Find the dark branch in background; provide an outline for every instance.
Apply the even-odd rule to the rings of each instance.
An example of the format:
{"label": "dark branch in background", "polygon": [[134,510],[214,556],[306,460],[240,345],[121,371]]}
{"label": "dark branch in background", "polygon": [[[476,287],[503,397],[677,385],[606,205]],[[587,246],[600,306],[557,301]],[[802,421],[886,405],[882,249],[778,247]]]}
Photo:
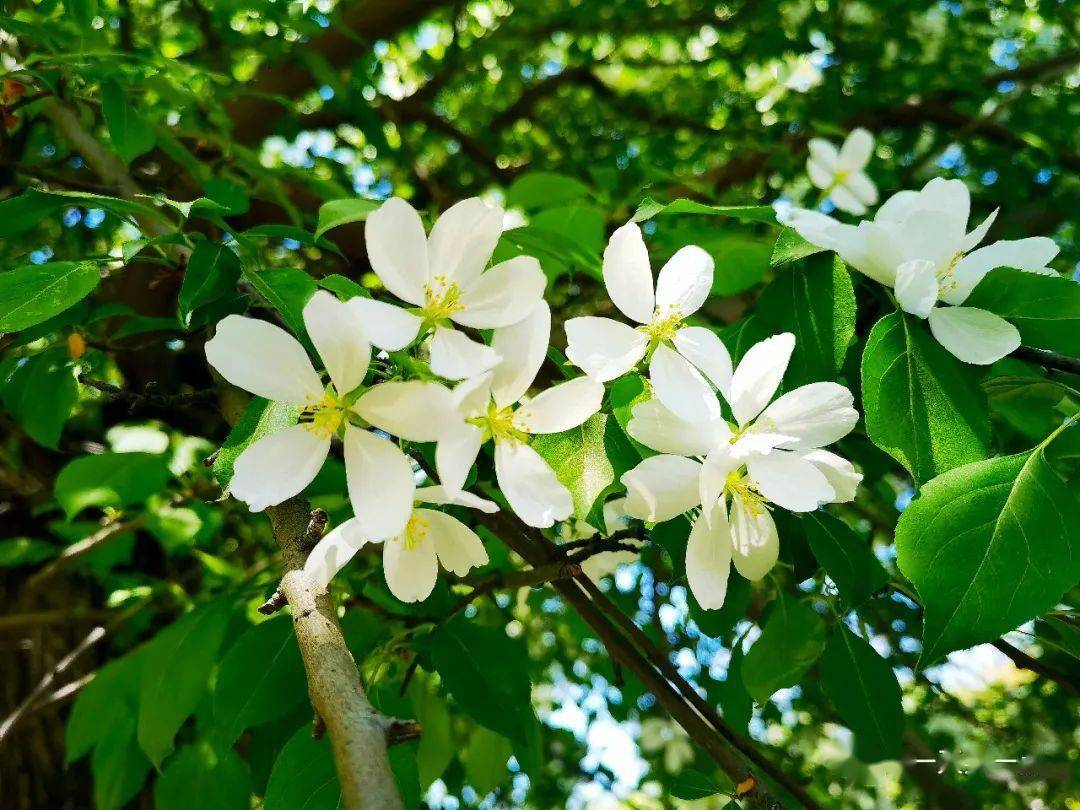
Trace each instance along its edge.
{"label": "dark branch in background", "polygon": [[993,646],[1005,655],[1019,668],[1026,669],[1059,684],[1064,690],[1073,695],[1080,695],[1080,682],[1070,673],[1058,671],[1044,662],[1022,651],[1003,639],[993,642]]}
{"label": "dark branch in background", "polygon": [[1080,359],[1045,350],[1022,346],[1010,356],[1042,366],[1043,368],[1080,375]]}
{"label": "dark branch in background", "polygon": [[27,579],[24,588],[31,590],[38,588],[74,561],[101,548],[128,533],[136,530],[143,525],[145,519],[141,516],[125,521],[117,521],[108,523],[87,537],[67,547],[54,559]]}
{"label": "dark branch in background", "polygon": [[156,383],[148,383],[142,393],[127,391],[111,383],[79,375],[78,379],[80,383],[106,394],[112,400],[127,403],[132,414],[141,409],[166,409],[186,407],[191,405],[215,403],[218,393],[213,389],[209,389],[171,394],[158,394]]}

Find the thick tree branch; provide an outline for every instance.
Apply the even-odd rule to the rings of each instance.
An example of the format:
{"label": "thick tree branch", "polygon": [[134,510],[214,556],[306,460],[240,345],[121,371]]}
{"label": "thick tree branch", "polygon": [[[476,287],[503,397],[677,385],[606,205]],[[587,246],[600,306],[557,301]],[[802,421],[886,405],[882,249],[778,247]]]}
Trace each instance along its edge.
{"label": "thick tree branch", "polygon": [[1080,375],[1080,358],[1076,358],[1050,351],[1022,346],[1012,353],[1013,357],[1042,366],[1043,368]]}

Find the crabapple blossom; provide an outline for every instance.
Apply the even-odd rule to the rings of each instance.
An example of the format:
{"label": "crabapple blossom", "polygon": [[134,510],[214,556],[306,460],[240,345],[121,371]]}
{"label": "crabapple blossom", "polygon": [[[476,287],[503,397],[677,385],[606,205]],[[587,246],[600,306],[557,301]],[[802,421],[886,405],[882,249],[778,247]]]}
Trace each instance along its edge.
{"label": "crabapple blossom", "polygon": [[830,142],[821,138],[813,138],[808,142],[809,156],[806,167],[808,176],[814,186],[824,191],[838,209],[856,215],[863,215],[869,206],[875,205],[878,200],[877,188],[864,171],[872,156],[874,144],[873,136],[866,129],[858,128],[850,133],[839,150]]}

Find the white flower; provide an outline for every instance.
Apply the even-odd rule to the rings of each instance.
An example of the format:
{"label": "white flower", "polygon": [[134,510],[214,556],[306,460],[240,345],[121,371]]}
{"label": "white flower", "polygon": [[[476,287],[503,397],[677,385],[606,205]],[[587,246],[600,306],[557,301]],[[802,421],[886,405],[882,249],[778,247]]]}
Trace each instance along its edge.
{"label": "white flower", "polygon": [[1047,265],[1059,251],[1052,239],[1041,237],[996,242],[978,249],[997,214],[996,210],[974,230],[967,232],[970,204],[969,193],[962,181],[937,179],[930,180],[921,191],[900,191],[881,205],[872,221],[866,219],[855,226],[843,224],[818,213],[802,210],[794,212],[789,224],[810,243],[835,251],[846,262],[873,279],[895,289],[897,300],[904,311],[928,320],[932,334],[949,351],[965,363],[990,364],[1015,350],[1021,344],[1017,329],[997,315],[980,309],[961,306],[984,276],[995,267],[1009,267],[1035,273],[1056,275]]}
{"label": "white flower", "polygon": [[[395,597],[404,602],[424,601],[431,593],[437,580],[438,563],[459,576],[465,576],[472,568],[485,565],[489,559],[481,540],[474,531],[457,519],[440,511],[415,506],[404,529],[388,539],[367,535],[356,517],[346,521],[326,535],[314,548],[305,563],[304,570],[317,589],[325,589],[332,578],[365,544],[384,541],[383,554],[384,575],[388,586]],[[492,513],[499,509],[494,503],[466,492],[451,495],[440,486],[430,486],[415,490],[415,504],[454,504]]]}
{"label": "white flower", "polygon": [[712,287],[713,259],[700,247],[688,246],[677,251],[661,270],[654,289],[648,254],[639,226],[629,222],[614,232],[603,254],[603,277],[610,299],[625,316],[640,325],[635,328],[613,319],[592,316],[569,319],[565,325],[568,342],[567,359],[603,383],[629,372],[642,358],[648,357],[650,378],[657,395],[670,410],[691,421],[704,421],[719,414],[713,387],[724,389],[730,377],[732,367],[712,362],[721,356],[714,350],[720,339],[707,328],[684,326],[684,320],[702,307]]}
{"label": "white flower", "polygon": [[520,255],[484,271],[502,232],[503,211],[476,198],[461,201],[442,214],[426,237],[419,214],[403,199],[391,198],[367,218],[365,235],[370,265],[390,292],[416,308],[407,311],[390,304],[357,297],[348,303],[362,315],[364,326],[375,346],[392,352],[407,346],[422,332],[431,333],[430,350],[432,371],[445,379],[461,380],[479,368],[491,370],[500,359],[493,349],[454,330],[450,324],[483,329],[511,326],[525,318],[542,295],[546,280],[537,258]]}
{"label": "white flower", "polygon": [[550,334],[550,309],[542,299],[526,319],[510,327],[496,330],[491,344],[503,360],[495,369],[460,383],[452,393],[465,424],[439,438],[435,457],[440,479],[451,492],[461,488],[483,442],[491,438],[495,443],[495,468],[498,485],[513,511],[529,526],[544,528],[570,516],[573,507],[571,494],[559,480],[547,462],[529,445],[530,435],[562,432],[578,426],[599,410],[604,390],[603,385],[587,375],[554,386],[529,399],[522,399],[532,384],[545,358]]}
{"label": "white flower", "polygon": [[813,185],[825,191],[838,209],[856,215],[863,215],[869,206],[876,205],[878,198],[877,188],[864,171],[873,153],[874,138],[866,129],[858,128],[851,132],[839,150],[829,141],[819,138],[809,140],[809,157],[807,161],[807,172]]}
{"label": "white flower", "polygon": [[453,424],[456,415],[450,390],[436,383],[419,381],[381,383],[366,389],[361,385],[367,373],[372,348],[355,310],[326,291],[316,292],[302,313],[308,334],[325,365],[331,382],[324,385],[300,342],[275,324],[231,314],[218,324],[216,334],[205,346],[207,361],[229,382],[256,395],[303,408],[301,423],[262,437],[237,457],[229,491],[254,511],[260,511],[300,493],[320,471],[335,436],[343,435],[348,491],[354,510],[368,535],[383,537],[398,534],[409,519],[415,486],[412,464],[394,443],[365,429],[370,424],[409,441],[435,441],[439,428]]}
{"label": "white flower", "polygon": [[847,460],[821,448],[850,433],[858,418],[849,389],[832,382],[814,382],[789,391],[769,404],[781,381],[794,347],[794,336],[784,332],[753,345],[733,373],[726,397],[736,424],[730,425],[719,416],[699,424],[681,419],[656,399],[635,405],[627,430],[633,438],[658,452],[621,477],[628,490],[626,512],[634,518],[660,523],[701,505],[702,515],[695,522],[688,541],[686,564],[688,583],[699,603],[706,608],[719,608],[724,602],[730,563],[747,579],[758,580],[770,570],[778,557],[779,543],[770,503],[795,512],[811,511],[826,503],[852,500],[861,477]]}

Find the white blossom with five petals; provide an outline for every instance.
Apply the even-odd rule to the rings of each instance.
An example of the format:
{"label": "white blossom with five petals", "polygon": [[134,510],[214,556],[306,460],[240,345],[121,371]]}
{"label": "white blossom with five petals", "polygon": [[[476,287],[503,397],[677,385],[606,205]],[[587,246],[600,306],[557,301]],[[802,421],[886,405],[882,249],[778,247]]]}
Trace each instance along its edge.
{"label": "white blossom with five petals", "polygon": [[450,389],[437,383],[424,381],[388,382],[364,388],[371,352],[371,343],[355,310],[326,291],[318,291],[302,312],[308,335],[324,363],[331,382],[324,383],[300,342],[281,328],[260,320],[230,314],[217,325],[215,336],[204,345],[208,363],[229,382],[257,396],[302,408],[301,422],[261,438],[243,451],[236,460],[229,488],[232,495],[248,504],[251,511],[260,511],[300,493],[317,475],[328,455],[333,437],[343,437],[348,492],[358,523],[369,537],[397,536],[405,527],[412,509],[415,481],[411,462],[393,442],[368,430],[369,425],[410,441],[436,441],[440,429],[457,418]]}
{"label": "white blossom with five petals", "polygon": [[569,517],[573,508],[572,496],[543,457],[529,444],[532,435],[558,433],[577,427],[599,410],[604,391],[603,384],[586,375],[560,383],[530,398],[525,397],[545,359],[550,335],[550,308],[542,299],[527,318],[515,325],[495,330],[491,345],[503,360],[491,371],[475,376],[459,384],[452,393],[460,415],[457,427],[442,434],[436,447],[436,464],[441,482],[452,492],[462,487],[484,441],[495,441],[495,473],[500,488],[512,510],[529,526],[545,528]]}
{"label": "white blossom with five petals", "polygon": [[935,178],[920,191],[900,191],[880,206],[873,220],[865,220],[853,227],[816,212],[796,210],[787,222],[809,243],[834,251],[849,264],[871,278],[895,290],[897,302],[904,311],[928,321],[931,332],[942,346],[965,363],[984,365],[993,363],[1018,348],[1021,340],[1016,327],[992,312],[962,305],[980,281],[995,267],[1008,267],[1034,273],[1056,275],[1047,265],[1059,252],[1053,240],[1043,237],[998,241],[979,248],[997,214],[996,210],[974,230],[967,232],[970,204],[969,191],[962,181]]}
{"label": "white blossom with five petals", "polygon": [[630,516],[653,522],[667,521],[699,506],[702,510],[690,533],[686,555],[687,582],[702,608],[719,608],[725,600],[730,564],[751,581],[762,578],[778,559],[779,539],[770,511],[771,503],[794,512],[812,511],[822,504],[852,500],[861,476],[847,460],[822,448],[849,434],[858,419],[850,390],[834,382],[814,382],[792,390],[771,401],[788,366],[795,341],[789,332],[765,339],[750,348],[726,383],[718,386],[730,406],[734,425],[719,416],[703,422],[690,422],[673,413],[657,398],[635,405],[628,427],[629,435],[657,452],[621,477],[628,491],[625,510]]}
{"label": "white blossom with five petals", "polygon": [[814,186],[826,192],[837,209],[856,215],[862,215],[879,200],[877,188],[864,171],[873,154],[874,140],[870,132],[861,127],[850,132],[839,150],[830,141],[820,138],[813,138],[808,143],[809,155],[806,166],[808,176]]}
{"label": "white blossom with five petals", "polygon": [[671,410],[690,421],[705,421],[719,414],[713,389],[719,379],[730,376],[731,366],[714,365],[721,356],[716,350],[720,339],[707,328],[685,326],[684,321],[704,304],[713,284],[713,259],[708,253],[696,246],[682,247],[661,269],[654,288],[648,253],[639,227],[631,222],[617,229],[610,238],[603,257],[603,279],[612,302],[636,327],[605,317],[588,316],[569,319],[565,325],[568,342],[566,358],[602,383],[628,373],[643,357],[648,359],[650,380],[658,397]]}
{"label": "white blossom with five petals", "polygon": [[423,333],[431,333],[429,348],[432,371],[441,377],[455,381],[494,367],[500,359],[494,349],[469,337],[451,325],[487,329],[511,326],[525,318],[542,296],[546,280],[537,258],[520,255],[485,270],[502,232],[503,211],[476,197],[461,201],[442,213],[427,236],[419,214],[404,200],[392,197],[368,217],[364,234],[371,266],[389,292],[415,307],[409,310],[358,296],[348,303],[360,313],[372,343],[387,352],[404,348]]}

